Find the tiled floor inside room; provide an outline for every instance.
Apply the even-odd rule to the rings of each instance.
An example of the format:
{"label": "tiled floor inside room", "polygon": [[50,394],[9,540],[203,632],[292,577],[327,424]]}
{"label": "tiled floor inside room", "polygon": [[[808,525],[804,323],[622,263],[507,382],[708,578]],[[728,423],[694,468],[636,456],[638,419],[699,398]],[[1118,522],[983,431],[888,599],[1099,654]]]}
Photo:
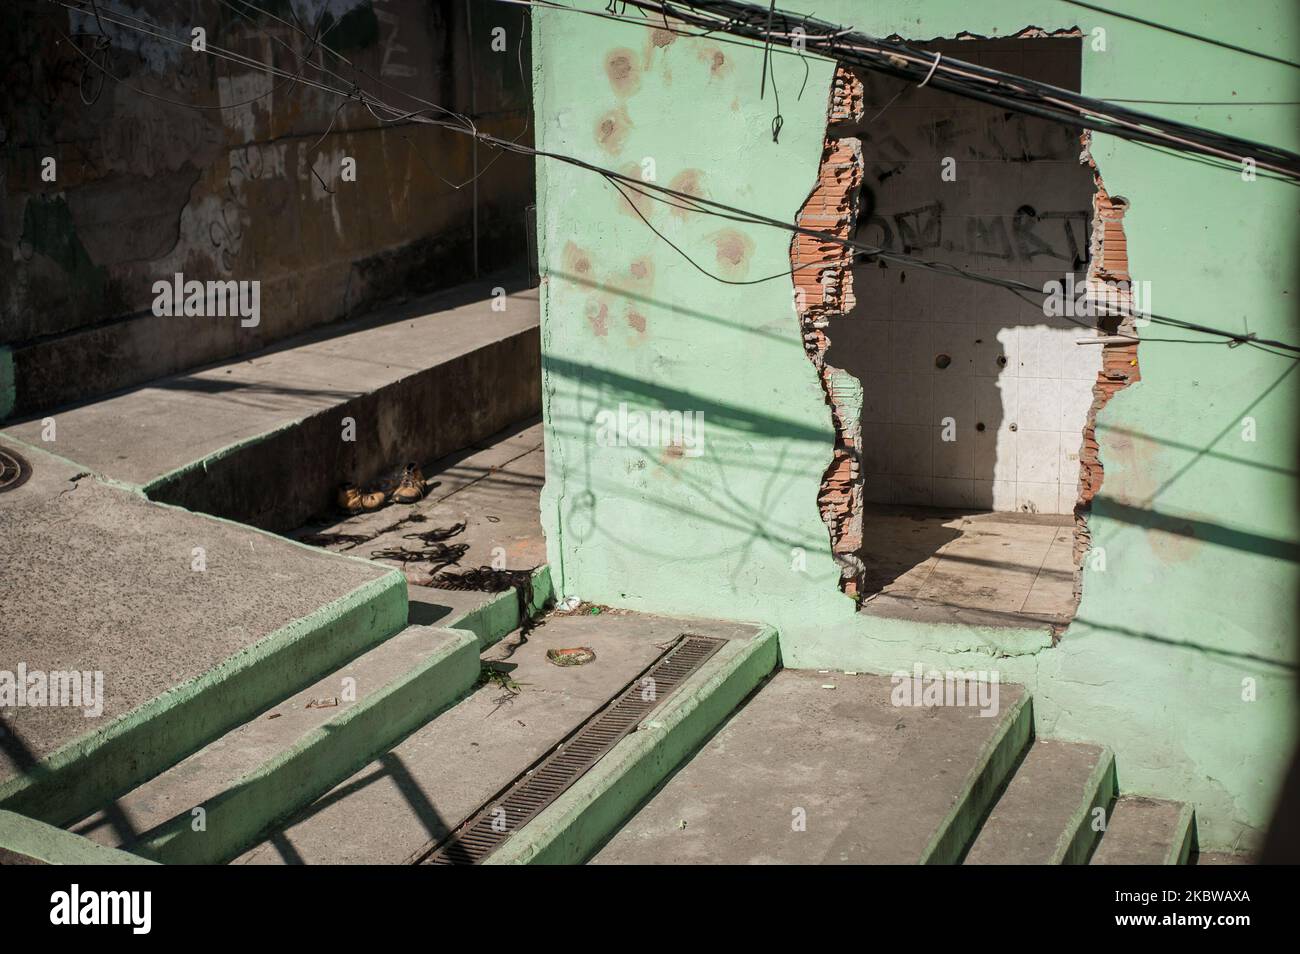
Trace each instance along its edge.
{"label": "tiled floor inside room", "polygon": [[1073,516],[983,512],[974,513],[930,508],[869,505],[864,512],[864,548],[860,555],[866,565],[863,612],[872,615],[923,621],[1003,626],[1065,624],[1074,614]]}

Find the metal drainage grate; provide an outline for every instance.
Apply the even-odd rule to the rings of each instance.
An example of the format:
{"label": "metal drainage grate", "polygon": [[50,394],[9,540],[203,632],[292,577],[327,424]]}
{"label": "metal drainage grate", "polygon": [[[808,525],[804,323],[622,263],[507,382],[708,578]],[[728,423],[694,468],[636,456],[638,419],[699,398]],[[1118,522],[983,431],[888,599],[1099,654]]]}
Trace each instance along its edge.
{"label": "metal drainage grate", "polygon": [[22,456],[7,448],[0,448],[0,493],[15,489],[23,484],[29,477],[31,473],[30,465]]}
{"label": "metal drainage grate", "polygon": [[583,723],[573,733],[494,796],[434,848],[416,853],[412,860],[418,864],[462,865],[479,863],[565,791],[628,734],[673,689],[717,651],[727,640],[685,634],[606,706]]}

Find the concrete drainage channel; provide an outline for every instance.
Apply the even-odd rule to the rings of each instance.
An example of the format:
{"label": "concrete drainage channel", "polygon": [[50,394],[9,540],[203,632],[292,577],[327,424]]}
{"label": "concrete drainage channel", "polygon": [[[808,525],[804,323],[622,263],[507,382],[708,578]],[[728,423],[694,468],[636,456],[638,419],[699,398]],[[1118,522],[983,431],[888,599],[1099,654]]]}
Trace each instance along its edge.
{"label": "concrete drainage channel", "polygon": [[411,861],[418,864],[462,865],[479,863],[560,796],[660,705],[662,699],[698,669],[724,645],[726,640],[683,633],[677,642],[612,700],[582,724],[573,733],[481,807],[444,840],[415,854]]}

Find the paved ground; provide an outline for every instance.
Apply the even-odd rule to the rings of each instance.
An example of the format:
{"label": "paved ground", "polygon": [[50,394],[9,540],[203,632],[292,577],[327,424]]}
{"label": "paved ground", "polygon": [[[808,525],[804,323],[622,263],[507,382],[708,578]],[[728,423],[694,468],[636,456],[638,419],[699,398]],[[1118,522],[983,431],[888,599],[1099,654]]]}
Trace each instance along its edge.
{"label": "paved ground", "polygon": [[[717,733],[597,854],[593,863],[669,864],[824,863],[915,863],[957,797],[982,748],[995,733],[1001,718],[981,717],[975,707],[897,708],[891,705],[889,677],[783,670],[766,683]],[[1000,685],[1000,710],[1004,715],[1024,691],[1018,686]]]}
{"label": "paved ground", "polygon": [[[0,670],[13,672],[23,663],[31,671],[98,671],[103,673],[103,713],[89,718],[71,706],[0,709],[0,782],[14,775],[22,764],[45,757],[59,745],[107,725],[110,720],[211,667],[276,630],[384,575],[382,568],[325,554],[257,531],[150,502],[137,494],[81,476],[78,468],[40,452],[17,448],[34,466],[29,482],[0,497]],[[195,547],[203,547],[206,570],[193,570]]]}
{"label": "paved ground", "polygon": [[[302,528],[293,535],[299,538],[313,534],[346,534],[373,537],[362,544],[336,543],[329,546],[334,551],[382,562],[407,572],[412,625],[449,625],[458,616],[483,604],[492,595],[479,592],[438,589],[419,584],[428,580],[434,567],[426,562],[403,563],[372,556],[378,551],[401,547],[420,550],[420,542],[403,535],[463,523],[466,529],[446,542],[470,547],[456,565],[445,568],[452,572],[504,562],[504,568],[530,570],[546,562],[546,550],[537,506],[545,474],[541,422],[527,422],[465,451],[422,468],[427,480],[437,482],[423,502],[411,506],[389,505],[379,511]],[[380,531],[416,514],[427,519],[385,532]]]}
{"label": "paved ground", "polygon": [[[598,615],[553,616],[520,646],[516,633],[485,654],[517,684],[517,693],[489,682],[314,804],[275,835],[237,860],[244,864],[402,863],[432,840],[440,839],[630,682],[685,631],[728,638],[750,638],[754,628],[738,624],[672,619],[614,612]],[[558,667],[545,660],[546,649],[585,645],[596,652],[596,660],[580,667]]]}
{"label": "paved ground", "polygon": [[867,593],[876,592],[862,607],[867,614],[925,621],[1007,626],[1064,623],[1073,617],[1073,520],[1071,516],[988,513],[967,514],[929,508],[869,507],[864,520],[864,560],[867,565]]}
{"label": "paved ground", "polygon": [[[51,450],[100,474],[138,486],[236,444],[258,437],[467,353],[508,334],[536,326],[539,315],[535,288],[511,294],[506,311],[491,310],[490,284],[466,286],[382,310],[367,318],[326,328],[249,357],[166,378],[87,405],[54,413],[58,429]],[[41,418],[7,427],[4,431],[30,444],[41,444]]]}

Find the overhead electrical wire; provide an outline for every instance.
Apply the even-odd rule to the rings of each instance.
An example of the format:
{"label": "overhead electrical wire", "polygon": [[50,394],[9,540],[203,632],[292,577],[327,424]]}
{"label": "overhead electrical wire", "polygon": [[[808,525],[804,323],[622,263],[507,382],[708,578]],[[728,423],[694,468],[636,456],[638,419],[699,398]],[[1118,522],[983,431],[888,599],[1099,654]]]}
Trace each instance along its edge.
{"label": "overhead electrical wire", "polygon": [[[293,77],[296,83],[360,102],[380,123],[410,122],[428,124],[473,137],[489,145],[516,154],[549,159],[595,173],[617,187],[619,183],[663,203],[668,196],[688,205],[693,211],[750,224],[766,226],[828,242],[860,253],[863,257],[916,267],[1007,289],[1017,294],[1045,295],[1044,290],[1018,281],[969,271],[947,263],[931,261],[791,223],[649,182],[564,154],[533,148],[477,130],[468,117],[408,93],[404,95],[453,119],[442,119],[423,115],[424,110],[402,110],[381,101],[355,81],[349,90],[291,73],[249,57],[207,43],[203,52],[276,75]],[[1300,356],[1300,345],[1259,337],[1253,333],[1233,332],[1166,316],[1142,315],[1147,321],[1227,339],[1229,347],[1245,344],[1276,354],[1278,350]],[[622,189],[617,190],[651,229],[704,274],[731,284],[749,284],[781,278],[793,273],[794,268],[750,282],[732,282],[709,273],[649,223]],[[189,40],[143,30],[99,11],[104,20],[188,47]],[[42,0],[81,13],[87,11],[74,0]],[[311,35],[290,23],[281,21],[309,39]],[[322,51],[338,56],[324,43],[318,45]],[[328,73],[332,72],[312,62],[310,66]],[[376,112],[376,108],[391,115],[386,119]],[[246,6],[259,9],[254,3],[242,0]],[[625,0],[631,6],[639,0]]]}
{"label": "overhead electrical wire", "polygon": [[[953,57],[917,49],[900,40],[876,38],[862,32],[768,6],[736,0],[619,0],[621,8],[631,7],[644,13],[642,24],[669,30],[685,25],[710,33],[720,32],[762,43],[821,54],[838,62],[913,81],[1040,118],[1140,142],[1146,142],[1242,163],[1247,160],[1259,167],[1300,181],[1300,153],[1158,116]],[[496,0],[570,12],[594,13],[550,0]],[[637,23],[637,19],[608,11],[601,16]]]}

